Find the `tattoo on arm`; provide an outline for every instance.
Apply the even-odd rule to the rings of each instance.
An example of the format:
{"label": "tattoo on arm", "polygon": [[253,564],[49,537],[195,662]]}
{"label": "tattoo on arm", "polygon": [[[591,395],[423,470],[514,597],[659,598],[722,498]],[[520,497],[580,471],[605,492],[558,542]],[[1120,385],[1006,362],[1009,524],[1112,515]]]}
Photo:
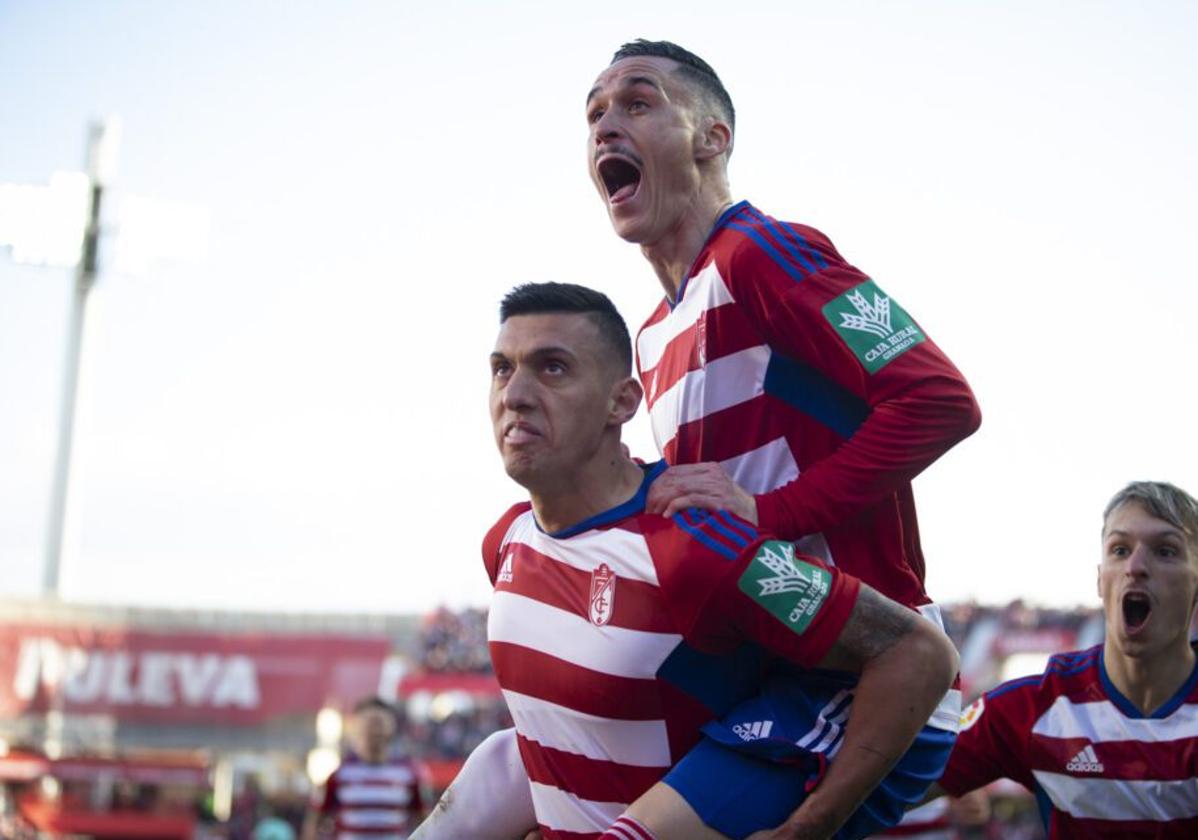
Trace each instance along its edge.
{"label": "tattoo on arm", "polygon": [[915,621],[920,620],[914,612],[891,601],[867,585],[862,583],[857,601],[839,639],[829,653],[829,658],[848,661],[859,665],[882,654],[891,647],[902,637],[911,632]]}

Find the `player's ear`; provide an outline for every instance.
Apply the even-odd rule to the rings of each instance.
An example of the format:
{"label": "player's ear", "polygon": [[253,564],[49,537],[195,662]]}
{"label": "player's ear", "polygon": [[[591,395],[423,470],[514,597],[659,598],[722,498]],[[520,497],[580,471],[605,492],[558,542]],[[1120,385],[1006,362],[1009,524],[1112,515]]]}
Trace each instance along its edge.
{"label": "player's ear", "polygon": [[622,425],[628,422],[635,415],[643,396],[642,387],[636,377],[623,377],[613,384],[609,401],[609,408],[608,419],[609,425]]}
{"label": "player's ear", "polygon": [[727,123],[710,114],[703,117],[695,134],[694,147],[695,160],[700,161],[705,161],[724,155],[729,149],[732,139],[732,132]]}
{"label": "player's ear", "polygon": [[1102,569],[1102,565],[1100,562],[1096,567],[1096,591],[1101,601],[1102,598],[1102,581],[1101,577]]}

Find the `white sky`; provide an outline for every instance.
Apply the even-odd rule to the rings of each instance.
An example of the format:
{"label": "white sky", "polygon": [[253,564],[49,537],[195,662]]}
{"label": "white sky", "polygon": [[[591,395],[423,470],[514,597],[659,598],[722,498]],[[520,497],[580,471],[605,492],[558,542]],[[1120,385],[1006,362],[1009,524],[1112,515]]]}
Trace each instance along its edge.
{"label": "white sky", "polygon": [[[237,608],[398,611],[486,601],[488,590],[477,549],[487,525],[523,493],[502,474],[485,409],[497,301],[514,283],[554,279],[605,289],[637,327],[660,294],[640,252],[615,237],[585,174],[583,97],[617,45],[634,37],[671,38],[716,66],[739,110],[732,189],[774,216],[815,225],[913,315],[967,375],[983,406],[984,427],[915,482],[933,598],[1093,603],[1100,508],[1130,478],[1167,479],[1198,493],[1194,317],[1198,310],[1198,5],[1185,2],[866,2],[514,3],[0,2],[0,182],[47,183],[53,170],[81,168],[86,121],[115,112],[125,124],[118,187],[130,193],[202,205],[211,216],[210,248],[202,262],[161,265],[147,277],[103,276],[92,297],[78,432],[74,532],[62,572],[62,596],[72,600]],[[71,276],[67,270],[18,266],[0,252],[0,596],[38,592]],[[654,454],[643,414],[627,435],[638,455]]]}

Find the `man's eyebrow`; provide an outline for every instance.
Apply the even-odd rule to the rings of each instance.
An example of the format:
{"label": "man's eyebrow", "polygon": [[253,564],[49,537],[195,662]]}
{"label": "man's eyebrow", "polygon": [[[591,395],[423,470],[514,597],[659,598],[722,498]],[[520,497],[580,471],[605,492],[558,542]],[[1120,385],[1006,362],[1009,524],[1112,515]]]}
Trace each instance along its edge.
{"label": "man's eyebrow", "polygon": [[[549,355],[552,356],[562,356],[572,358],[576,358],[577,354],[565,346],[553,345],[545,345],[536,347],[526,352],[524,355],[529,358],[538,358]],[[509,358],[508,354],[499,350],[495,350],[490,355],[490,359],[495,360],[505,360]]]}
{"label": "man's eyebrow", "polygon": [[[621,80],[619,87],[624,88],[631,87],[641,83],[652,87],[664,95],[664,89],[659,81],[649,76],[631,76]],[[588,105],[601,89],[601,85],[597,85],[589,91],[586,101]]]}
{"label": "man's eyebrow", "polygon": [[[1147,535],[1150,538],[1175,538],[1184,540],[1184,534],[1174,526],[1167,524]],[[1133,535],[1129,532],[1118,529],[1113,529],[1105,534],[1105,538],[1115,537],[1127,538]]]}

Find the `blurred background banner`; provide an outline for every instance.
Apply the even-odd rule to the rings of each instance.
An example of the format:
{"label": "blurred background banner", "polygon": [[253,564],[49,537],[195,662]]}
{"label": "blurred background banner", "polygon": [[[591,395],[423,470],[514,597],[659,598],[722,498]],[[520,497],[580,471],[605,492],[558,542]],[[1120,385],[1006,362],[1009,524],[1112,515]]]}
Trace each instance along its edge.
{"label": "blurred background banner", "polygon": [[63,713],[114,715],[118,720],[253,725],[281,716],[309,713],[341,698],[377,694],[383,662],[392,647],[389,638],[316,635],[156,632],[138,628],[0,624],[0,715],[15,716],[31,711],[46,712],[53,692],[61,692]]}

